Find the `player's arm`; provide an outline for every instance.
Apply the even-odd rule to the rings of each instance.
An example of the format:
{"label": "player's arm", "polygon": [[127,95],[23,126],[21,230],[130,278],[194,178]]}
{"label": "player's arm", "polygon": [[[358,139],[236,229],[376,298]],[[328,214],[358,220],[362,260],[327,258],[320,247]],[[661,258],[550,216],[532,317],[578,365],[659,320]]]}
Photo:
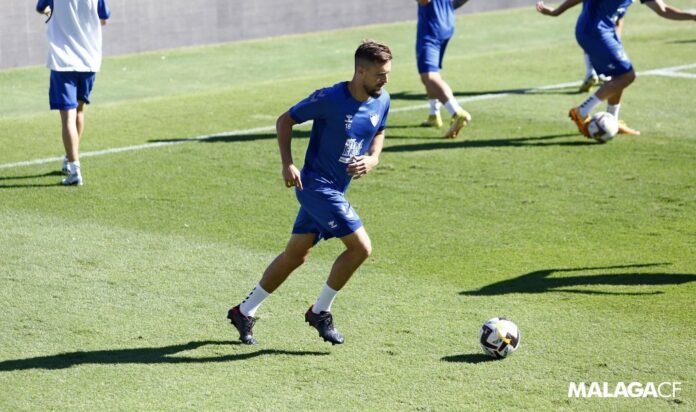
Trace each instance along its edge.
{"label": "player's arm", "polygon": [[649,0],[644,3],[661,17],[672,20],[696,20],[696,13],[683,11],[679,9],[670,6],[666,4],[661,0]]}
{"label": "player's arm", "polygon": [[97,9],[100,20],[102,26],[106,25],[111,13],[106,1],[107,0],[98,0],[98,5]]}
{"label": "player's arm", "polygon": [[384,143],[385,134],[385,130],[380,130],[374,137],[367,154],[362,156],[355,156],[352,163],[349,164],[347,168],[347,173],[356,179],[361,177],[371,171],[379,162],[379,156],[382,151]]}
{"label": "player's arm", "polygon": [[544,15],[551,16],[555,17],[560,15],[570,8],[582,3],[582,0],[566,0],[557,7],[558,8],[553,9],[545,5],[541,0],[536,3],[536,10],[540,13]]}
{"label": "player's arm", "polygon": [[46,16],[49,17],[51,16],[53,5],[53,0],[38,0],[36,7],[37,12]]}
{"label": "player's arm", "polygon": [[296,123],[287,111],[277,119],[276,126],[277,135],[282,165],[282,174],[286,187],[297,187],[302,190],[302,185],[300,172],[293,162],[291,147],[292,133],[292,128]]}

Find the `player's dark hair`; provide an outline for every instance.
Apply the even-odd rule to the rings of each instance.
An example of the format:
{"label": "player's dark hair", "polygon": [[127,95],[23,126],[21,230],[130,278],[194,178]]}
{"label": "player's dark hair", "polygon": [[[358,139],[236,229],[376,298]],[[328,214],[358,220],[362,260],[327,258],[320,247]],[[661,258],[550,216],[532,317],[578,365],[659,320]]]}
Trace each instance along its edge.
{"label": "player's dark hair", "polygon": [[383,64],[392,60],[392,55],[388,46],[371,40],[364,40],[357,49],[355,53],[355,63],[356,67],[359,65],[366,65]]}

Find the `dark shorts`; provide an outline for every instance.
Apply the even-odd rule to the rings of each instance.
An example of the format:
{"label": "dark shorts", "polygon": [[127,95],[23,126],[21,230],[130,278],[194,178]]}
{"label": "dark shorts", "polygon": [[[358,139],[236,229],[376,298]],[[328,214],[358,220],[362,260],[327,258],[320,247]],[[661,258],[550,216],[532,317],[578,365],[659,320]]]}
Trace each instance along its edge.
{"label": "dark shorts", "polygon": [[304,190],[296,190],[296,196],[301,206],[292,229],[292,234],[304,234],[311,233],[316,234],[315,243],[322,239],[328,239],[334,237],[341,238],[357,231],[362,225],[360,218],[341,192],[330,187],[309,184],[303,179]]}
{"label": "dark shorts", "polygon": [[633,66],[624,49],[620,40],[615,32],[598,33],[591,35],[576,35],[577,41],[590,58],[590,61],[596,72],[608,76],[618,76],[624,74],[633,70]]}
{"label": "dark shorts", "polygon": [[49,98],[50,108],[53,110],[68,110],[77,108],[79,100],[89,105],[89,97],[97,74],[93,72],[65,72],[51,71],[50,79]]}
{"label": "dark shorts", "polygon": [[439,72],[442,67],[442,62],[449,39],[441,40],[433,39],[427,38],[429,39],[417,39],[416,46],[416,54],[418,69],[419,73]]}

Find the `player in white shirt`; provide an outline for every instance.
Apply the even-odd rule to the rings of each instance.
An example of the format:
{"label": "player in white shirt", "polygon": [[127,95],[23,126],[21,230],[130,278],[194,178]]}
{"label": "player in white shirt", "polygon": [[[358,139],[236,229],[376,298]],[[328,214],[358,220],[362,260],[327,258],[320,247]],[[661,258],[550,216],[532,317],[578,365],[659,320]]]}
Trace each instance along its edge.
{"label": "player in white shirt", "polygon": [[38,0],[36,8],[38,12],[47,16],[47,34],[49,46],[47,67],[51,70],[49,93],[50,110],[60,110],[62,125],[62,136],[65,149],[65,155],[62,172],[69,175],[61,182],[65,185],[83,185],[79,156],[79,144],[84,128],[84,105],[89,103],[89,96],[102,61],[102,38],[101,27],[111,15],[105,0]]}

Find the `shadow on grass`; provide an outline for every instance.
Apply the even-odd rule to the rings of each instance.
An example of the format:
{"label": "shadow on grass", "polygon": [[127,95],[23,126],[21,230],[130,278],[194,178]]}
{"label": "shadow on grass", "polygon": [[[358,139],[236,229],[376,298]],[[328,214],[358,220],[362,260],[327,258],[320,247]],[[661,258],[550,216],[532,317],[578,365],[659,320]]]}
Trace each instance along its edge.
{"label": "shadow on grass", "polygon": [[[524,95],[547,94],[564,94],[566,95],[579,94],[578,88],[579,82],[577,86],[547,88],[521,88],[511,89],[489,90],[478,91],[454,92],[454,96],[458,98],[473,98],[470,100],[478,100],[474,98],[482,98],[511,95]],[[402,100],[427,102],[428,96],[424,93],[419,92],[415,93],[409,92],[390,93],[391,100]]]}
{"label": "shadow on grass", "polygon": [[[564,146],[585,146],[598,144],[597,142],[585,138],[569,141],[565,140],[557,141],[555,139],[574,136],[580,138],[579,133],[567,133],[542,136],[535,136],[504,139],[474,140],[451,140],[441,139],[432,142],[397,145],[386,146],[383,150],[386,152],[405,152],[461,148],[513,147]],[[392,136],[387,133],[387,140],[400,138],[405,139],[413,139],[413,137],[399,136]]]}
{"label": "shadow on grass", "polygon": [[[21,188],[51,187],[54,186],[62,186],[60,180],[50,183],[25,183],[27,184],[19,183],[0,183],[0,189]],[[36,179],[44,177],[63,176],[63,174],[59,171],[52,171],[44,173],[31,175],[11,176],[0,176],[0,182],[9,181],[21,180],[28,179]]]}
{"label": "shadow on grass", "polygon": [[600,270],[646,268],[670,265],[668,263],[653,263],[649,264],[633,264],[612,266],[538,270],[510,279],[488,285],[476,290],[460,292],[460,295],[479,296],[501,295],[512,293],[537,293],[556,292],[607,295],[652,295],[664,293],[659,291],[651,292],[621,292],[599,291],[576,289],[567,289],[574,287],[596,285],[625,286],[652,285],[677,285],[696,281],[696,275],[692,274],[670,273],[642,273],[634,272],[614,273],[584,274],[577,276],[549,277],[555,273],[582,272]]}
{"label": "shadow on grass", "polygon": [[474,364],[486,362],[495,361],[496,359],[490,356],[484,354],[478,353],[473,354],[465,354],[446,356],[441,358],[442,361],[457,363],[469,363]]}
{"label": "shadow on grass", "polygon": [[[147,141],[150,143],[166,143],[189,142],[212,143],[224,143],[247,142],[261,140],[276,139],[277,135],[274,133],[251,133],[243,134],[231,133],[229,134],[224,134],[202,138],[184,138],[162,139],[155,139]],[[310,135],[310,130],[293,130],[293,138],[308,138]]]}
{"label": "shadow on grass", "polygon": [[12,360],[0,361],[0,372],[33,369],[62,369],[85,364],[180,364],[203,363],[214,363],[246,360],[260,356],[276,355],[299,356],[315,356],[328,355],[329,352],[292,351],[269,349],[264,349],[251,352],[208,357],[193,357],[169,356],[177,353],[195,349],[208,345],[241,345],[241,342],[225,341],[193,341],[183,344],[152,348],[143,348],[123,349],[61,353],[54,355]]}

